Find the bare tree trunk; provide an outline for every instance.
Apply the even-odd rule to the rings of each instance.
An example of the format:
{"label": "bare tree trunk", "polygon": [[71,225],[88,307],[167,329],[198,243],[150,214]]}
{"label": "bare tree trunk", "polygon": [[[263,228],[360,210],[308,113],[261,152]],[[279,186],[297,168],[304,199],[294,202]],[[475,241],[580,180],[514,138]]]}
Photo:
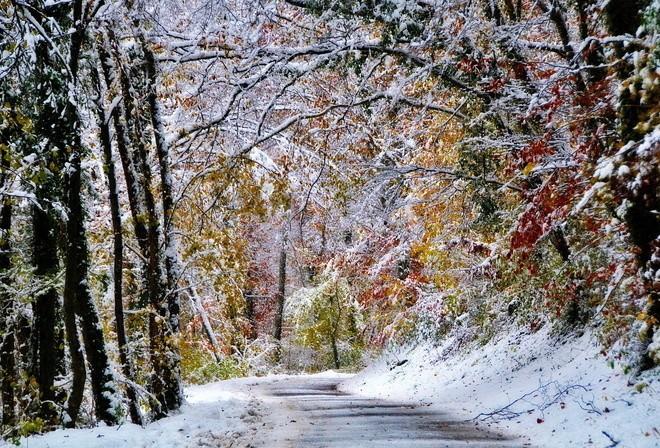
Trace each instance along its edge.
{"label": "bare tree trunk", "polygon": [[19,409],[27,409],[31,398],[31,393],[29,380],[25,374],[30,372],[32,362],[31,357],[32,327],[30,312],[27,308],[18,308],[14,310],[15,314],[13,325],[15,341],[15,351],[16,370],[19,374],[17,378],[16,390],[17,390],[16,398]]}
{"label": "bare tree trunk", "polygon": [[[181,405],[182,397],[179,370],[179,358],[171,323],[169,307],[166,302],[167,286],[162,277],[162,265],[160,239],[160,226],[154,199],[151,191],[152,179],[144,138],[143,120],[136,106],[133,94],[135,90],[127,74],[127,66],[113,72],[108,59],[102,55],[102,59],[106,80],[111,83],[117,75],[121,91],[125,129],[117,132],[118,149],[121,157],[127,184],[133,183],[133,193],[129,195],[129,201],[133,202],[131,208],[135,229],[145,264],[143,283],[144,291],[143,305],[150,307],[149,320],[150,353],[151,363],[153,369],[150,384],[151,391],[158,401],[154,408],[154,418],[161,418],[167,415],[168,410],[176,409]],[[123,62],[119,47],[110,30],[108,30],[109,41],[113,48],[114,62],[119,65]],[[120,120],[115,120],[116,131]],[[132,145],[129,152],[128,141]]]}
{"label": "bare tree trunk", "polygon": [[337,338],[341,321],[341,308],[337,292],[337,288],[335,286],[335,292],[332,297],[331,302],[331,306],[336,310],[335,321],[331,323],[333,326],[331,334],[331,345],[333,357],[334,365],[336,369],[340,369],[340,361],[338,348],[337,343]]}
{"label": "bare tree trunk", "polygon": [[[69,418],[66,422],[66,427],[75,427],[83,397],[86,379],[86,370],[84,356],[79,337],[76,318],[76,301],[72,290],[69,288],[64,295],[63,300],[63,309],[66,337],[70,359],[72,374],[72,384],[67,401],[67,413]],[[74,279],[68,279],[70,283]]]}
{"label": "bare tree trunk", "polygon": [[145,60],[145,66],[148,87],[147,100],[149,104],[151,116],[151,122],[154,134],[156,150],[159,163],[161,186],[161,198],[163,214],[163,238],[165,250],[164,257],[167,282],[167,298],[171,331],[176,334],[179,330],[179,318],[180,310],[179,295],[177,289],[177,268],[178,264],[176,243],[173,231],[174,209],[173,190],[170,161],[169,148],[162,120],[162,114],[156,88],[158,82],[157,75],[157,67],[154,55],[144,36],[139,35]]}
{"label": "bare tree trunk", "polygon": [[[78,332],[77,317],[78,311],[76,292],[74,286],[78,280],[74,269],[69,268],[69,254],[67,254],[67,267],[65,275],[65,285],[63,297],[63,309],[64,323],[72,373],[72,384],[66,404],[67,413],[69,418],[65,421],[66,427],[75,427],[83,398],[87,374],[84,356]],[[75,73],[77,73],[77,56],[82,38],[82,32],[78,29],[71,39],[80,42],[71,46],[73,51],[71,62]],[[69,119],[74,121],[70,124],[72,132],[75,132],[77,118],[74,112],[69,112]],[[77,2],[76,9],[76,14],[79,18],[81,5]],[[76,137],[70,136],[74,141]],[[71,105],[66,105],[69,110]],[[73,251],[69,248],[69,252]]]}
{"label": "bare tree trunk", "polygon": [[43,404],[42,413],[46,420],[54,423],[55,411],[52,404],[59,401],[60,392],[56,393],[55,378],[64,372],[63,333],[61,324],[62,314],[61,304],[56,290],[52,283],[59,270],[55,237],[54,226],[51,217],[35,205],[33,209],[33,259],[35,267],[35,275],[42,284],[52,284],[45,287],[44,291],[36,297],[33,303],[34,327],[33,333],[34,363],[34,372],[39,385],[39,391],[40,399]]}
{"label": "bare tree trunk", "polygon": [[[112,119],[115,132],[115,140],[123,169],[135,235],[143,255],[147,253],[147,231],[144,218],[145,214],[144,205],[144,193],[140,184],[137,179],[135,162],[129,150],[131,146],[131,139],[129,135],[128,124],[132,119],[133,97],[128,97],[119,102],[112,110]],[[110,89],[116,81],[122,94],[130,90],[130,83],[124,71],[117,69],[113,64],[113,60],[104,44],[112,46],[116,64],[120,63],[120,56],[115,36],[111,29],[108,29],[105,38],[105,42],[97,46],[99,56],[106,86]]]}
{"label": "bare tree trunk", "polygon": [[278,289],[276,297],[277,300],[276,307],[274,338],[280,342],[282,337],[283,317],[285,301],[286,277],[287,254],[286,249],[287,244],[286,225],[282,231],[282,239],[279,260],[278,283]]}
{"label": "bare tree trunk", "polygon": [[[169,158],[169,149],[165,132],[163,126],[162,117],[156,91],[157,79],[157,69],[154,55],[144,35],[139,31],[138,36],[140,41],[145,62],[146,77],[148,89],[147,98],[150,108],[151,122],[155,139],[156,151],[159,163],[161,186],[161,196],[163,215],[163,229],[164,257],[166,280],[165,298],[167,309],[163,317],[167,317],[167,338],[170,339],[176,336],[179,332],[180,299],[177,287],[177,250],[173,230],[174,206],[172,192],[172,182]],[[169,409],[178,409],[183,401],[182,391],[180,383],[180,369],[178,359],[178,348],[168,342],[169,357],[168,378],[165,385],[165,395],[167,399]],[[161,309],[165,304],[160,304]]]}
{"label": "bare tree trunk", "polygon": [[74,298],[69,294],[64,297],[64,319],[72,373],[72,384],[67,401],[67,413],[69,418],[66,423],[66,427],[75,427],[83,397],[86,378],[86,370],[84,357],[77,329],[76,316]]}
{"label": "bare tree trunk", "polygon": [[48,149],[62,141],[58,124],[59,110],[48,100],[53,93],[62,90],[63,81],[51,75],[53,62],[50,57],[46,42],[40,42],[37,47],[37,82],[36,101],[42,101],[35,123],[35,132],[51,144],[46,148],[35,148],[34,152],[40,160],[43,167],[50,167],[49,171],[42,169],[46,179],[35,187],[35,196],[38,204],[32,205],[32,260],[36,282],[40,285],[39,292],[34,298],[32,305],[34,318],[32,336],[33,353],[31,370],[38,383],[42,418],[53,425],[58,420],[55,404],[60,402],[62,397],[61,389],[55,387],[55,378],[64,373],[64,359],[61,302],[54,283],[60,270],[57,249],[57,224],[49,205],[51,201],[58,199],[61,193],[52,175],[47,172],[61,169],[64,163],[61,156]]}
{"label": "bare tree trunk", "polygon": [[243,294],[245,301],[245,316],[249,324],[249,332],[247,336],[249,340],[255,340],[257,336],[256,320],[255,311],[254,297],[251,291],[247,290]]}
{"label": "bare tree trunk", "polygon": [[[15,305],[13,296],[9,290],[11,261],[10,255],[10,235],[12,216],[12,206],[10,197],[3,196],[0,215],[0,323],[2,331],[0,345],[0,362],[2,413],[2,426],[13,427],[16,420],[16,415],[15,411],[16,403],[15,385],[17,381],[16,361],[14,352],[16,343],[15,339]],[[0,188],[6,188],[9,182],[8,175],[8,170],[10,166],[9,145],[3,144],[0,156]],[[4,137],[1,141],[5,144]]]}
{"label": "bare tree trunk", "polygon": [[[80,318],[81,331],[90,372],[90,379],[95,407],[96,417],[108,424],[116,424],[120,420],[115,403],[117,393],[112,372],[107,354],[101,325],[96,307],[92,297],[88,281],[89,257],[81,196],[82,172],[81,162],[83,150],[81,138],[80,121],[76,107],[69,102],[62,105],[64,113],[60,119],[61,130],[67,138],[66,146],[69,151],[69,166],[66,172],[64,184],[68,217],[66,224],[67,238],[67,248],[65,264],[66,272],[64,290],[65,301],[73,301],[76,313]],[[71,37],[70,56],[69,67],[73,84],[77,82],[79,52],[84,38],[84,30],[82,20],[82,0],[76,0],[72,6],[75,30]]]}
{"label": "bare tree trunk", "polygon": [[333,357],[334,367],[337,369],[341,368],[340,367],[340,363],[338,350],[336,337],[334,333],[331,336],[331,345]]}
{"label": "bare tree trunk", "polygon": [[[166,298],[167,294],[167,286],[162,277],[162,271],[160,245],[160,227],[155,204],[150,189],[145,189],[147,221],[148,251],[147,257],[149,302],[151,309],[149,321],[150,347],[154,371],[151,382],[152,392],[158,399],[162,408],[156,412],[155,417],[160,418],[167,415],[167,411],[178,409],[182,402],[182,393],[179,375],[179,360],[178,349],[175,344],[175,335],[171,326],[170,311]],[[147,161],[146,148],[141,147],[138,156],[140,169],[145,185],[151,185],[151,173]]]}
{"label": "bare tree trunk", "polygon": [[64,289],[65,296],[70,296],[75,302],[76,311],[79,316],[87,360],[90,370],[90,377],[97,418],[109,424],[116,424],[118,420],[118,415],[113,402],[117,392],[114,384],[114,380],[106,351],[104,339],[98,313],[89,289],[88,279],[89,259],[85,232],[83,222],[83,213],[80,195],[81,179],[81,165],[80,154],[77,149],[71,156],[67,188],[67,203],[69,211],[67,223],[68,249],[66,257],[66,277]]}
{"label": "bare tree trunk", "polygon": [[[140,44],[146,77],[145,83],[150,112],[161,176],[161,188],[163,203],[164,242],[165,250],[164,258],[166,279],[163,283],[160,277],[161,259],[160,245],[153,246],[153,234],[149,238],[149,256],[150,275],[155,273],[156,263],[158,263],[158,278],[152,277],[150,282],[154,287],[150,302],[153,309],[149,324],[154,370],[152,385],[154,393],[164,405],[164,411],[178,409],[183,401],[180,379],[180,367],[178,349],[174,343],[179,327],[179,299],[176,287],[176,251],[171,230],[171,224],[173,208],[172,193],[169,163],[169,151],[162,124],[156,90],[156,62],[152,51],[142,30],[142,26],[133,1],[127,0],[126,5],[129,11],[134,14],[133,21],[135,36]],[[143,173],[147,174],[151,183],[145,154],[138,154]],[[148,227],[155,232],[157,244],[160,237],[160,231],[157,220],[150,222]],[[155,209],[152,198],[148,198],[147,207],[150,218],[155,217]],[[166,415],[160,412],[157,417]]]}
{"label": "bare tree trunk", "polygon": [[[134,379],[133,369],[128,356],[127,339],[124,320],[123,297],[123,240],[121,219],[114,160],[112,152],[110,129],[103,102],[104,94],[97,69],[93,68],[92,73],[97,90],[96,104],[101,144],[104,156],[104,169],[108,181],[109,199],[113,232],[113,271],[114,305],[115,323],[121,367],[125,377],[131,384]],[[126,388],[130,418],[132,422],[139,425],[144,424],[139,408],[137,394],[135,389],[130,383]]]}

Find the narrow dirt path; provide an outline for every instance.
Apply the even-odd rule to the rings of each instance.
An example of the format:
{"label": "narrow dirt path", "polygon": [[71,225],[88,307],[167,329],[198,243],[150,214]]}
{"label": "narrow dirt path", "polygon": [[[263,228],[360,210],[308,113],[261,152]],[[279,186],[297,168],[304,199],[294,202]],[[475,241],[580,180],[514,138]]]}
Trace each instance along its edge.
{"label": "narrow dirt path", "polygon": [[249,445],[256,447],[285,448],[367,448],[386,447],[390,448],[413,447],[516,447],[526,446],[523,442],[498,433],[483,429],[447,414],[429,409],[428,407],[380,400],[343,393],[337,390],[337,386],[343,379],[319,376],[292,376],[261,382],[257,380],[249,384],[250,392],[263,401],[263,419],[260,427],[256,432],[256,439]]}

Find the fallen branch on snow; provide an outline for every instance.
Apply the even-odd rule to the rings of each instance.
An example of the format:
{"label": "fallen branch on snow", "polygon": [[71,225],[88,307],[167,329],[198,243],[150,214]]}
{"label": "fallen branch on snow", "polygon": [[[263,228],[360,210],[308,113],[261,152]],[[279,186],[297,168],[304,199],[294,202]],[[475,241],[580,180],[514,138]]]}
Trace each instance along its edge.
{"label": "fallen branch on snow", "polygon": [[[535,411],[540,411],[542,416],[545,410],[551,406],[561,402],[564,397],[573,396],[572,392],[576,391],[591,392],[586,386],[576,384],[563,386],[556,381],[552,381],[541,385],[536,389],[523,395],[505,406],[491,412],[480,413],[469,421],[485,421],[489,420],[495,422],[503,420],[510,420],[527,413],[531,413]],[[593,400],[587,401],[580,396],[574,396],[575,400],[582,409],[590,413],[596,413],[600,415],[601,411],[594,405]],[[528,403],[534,407],[522,410],[516,410],[515,406],[521,403]],[[531,400],[531,398],[541,394],[542,401],[537,403]],[[555,390],[554,394],[548,396],[548,389],[554,386]]]}

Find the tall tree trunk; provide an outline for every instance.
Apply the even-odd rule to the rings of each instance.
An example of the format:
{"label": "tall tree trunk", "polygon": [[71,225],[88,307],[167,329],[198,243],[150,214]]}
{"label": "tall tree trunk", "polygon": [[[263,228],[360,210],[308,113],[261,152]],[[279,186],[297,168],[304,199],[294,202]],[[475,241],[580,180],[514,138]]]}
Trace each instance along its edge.
{"label": "tall tree trunk", "polygon": [[[56,228],[54,220],[47,211],[43,210],[40,205],[32,205],[33,247],[33,264],[35,268],[34,273],[37,281],[42,287],[33,302],[33,314],[34,318],[32,335],[33,359],[33,372],[38,383],[39,393],[39,398],[42,404],[41,417],[51,423],[55,423],[56,415],[55,404],[61,401],[61,394],[55,385],[55,378],[64,373],[63,333],[61,324],[62,314],[60,299],[54,284],[59,270],[57,254]],[[50,196],[38,187],[36,197],[43,203]]]}
{"label": "tall tree trunk", "polygon": [[286,224],[282,231],[282,239],[279,260],[278,283],[278,289],[276,297],[276,312],[275,319],[274,338],[281,342],[283,325],[283,319],[285,300],[286,277],[287,254],[286,249],[287,243]]}
{"label": "tall tree trunk", "polygon": [[[125,130],[130,139],[131,151],[124,144],[118,146],[127,182],[131,176],[135,183],[135,193],[133,199],[136,203],[131,209],[136,233],[145,262],[144,279],[144,297],[143,304],[150,306],[149,321],[150,353],[152,369],[150,384],[151,391],[158,401],[154,407],[154,418],[161,418],[167,415],[168,410],[176,409],[181,405],[182,397],[179,370],[179,357],[174,333],[172,332],[169,308],[166,302],[167,286],[162,277],[162,262],[160,240],[160,226],[154,199],[151,190],[151,170],[148,160],[147,150],[144,140],[143,120],[136,106],[133,96],[135,90],[127,73],[127,67],[123,67],[106,78],[112,81],[117,74],[122,96]],[[122,58],[117,42],[113,39],[111,31],[107,31],[113,50],[115,63],[121,66]],[[118,133],[117,142],[123,137]],[[110,68],[105,64],[104,71]],[[120,122],[115,119],[115,126]],[[140,75],[136,73],[138,80]]]}
{"label": "tall tree trunk", "polygon": [[[618,104],[619,131],[622,143],[633,141],[644,142],[650,148],[645,151],[636,151],[636,145],[618,157],[618,162],[622,166],[634,167],[638,174],[633,186],[629,179],[621,176],[612,176],[610,180],[611,186],[621,197],[620,204],[625,204],[623,218],[632,241],[638,248],[636,255],[646,302],[643,312],[645,322],[640,332],[639,359],[634,375],[658,365],[658,359],[649,350],[660,328],[660,236],[660,217],[657,212],[660,207],[660,143],[652,138],[653,126],[649,129],[639,126],[641,117],[645,115],[656,105],[652,102],[643,102],[640,95],[630,89],[624,89],[619,93]],[[644,10],[649,4],[650,0],[611,0],[605,4],[603,16],[610,35],[635,35],[641,24]],[[633,63],[638,57],[630,57],[633,53],[637,54],[640,49],[634,44],[626,45],[622,42],[616,42],[614,46],[616,58],[616,74],[621,79],[629,79],[634,76],[640,76]]]}
{"label": "tall tree trunk", "polygon": [[[167,297],[169,312],[169,319],[172,332],[176,334],[179,330],[179,314],[180,310],[179,295],[176,284],[178,276],[178,264],[176,242],[173,231],[174,207],[172,178],[170,162],[170,149],[162,118],[162,113],[157,91],[158,79],[158,69],[156,59],[149,42],[141,30],[139,21],[135,20],[134,23],[138,40],[140,44],[143,56],[147,90],[146,95],[150,113],[150,120],[154,135],[155,146],[159,165],[161,199],[163,214],[163,228],[164,258],[168,292]],[[133,8],[132,1],[128,1],[129,8]]]}
{"label": "tall tree trunk", "polygon": [[[162,120],[162,116],[156,90],[157,81],[157,69],[154,55],[144,35],[138,34],[145,60],[145,66],[148,90],[147,99],[150,108],[151,124],[154,132],[156,151],[159,163],[161,186],[161,198],[163,214],[163,229],[164,259],[166,279],[166,301],[167,311],[163,317],[167,318],[166,339],[174,339],[179,332],[180,299],[177,284],[178,271],[177,249],[173,229],[174,209],[172,179],[169,158],[169,148]],[[178,409],[182,403],[183,399],[180,381],[180,373],[178,349],[172,342],[168,341],[169,359],[169,367],[166,373],[168,377],[165,387],[165,395],[167,399],[169,409]]]}
{"label": "tall tree trunk", "polygon": [[[149,189],[145,189],[148,237],[147,270],[147,283],[149,295],[150,315],[149,320],[150,350],[152,359],[153,373],[151,381],[152,393],[157,397],[161,407],[155,414],[156,419],[166,416],[168,410],[178,409],[182,401],[182,393],[179,375],[179,355],[169,313],[169,305],[166,300],[167,292],[167,284],[163,282],[160,245],[160,226],[153,196]],[[146,149],[142,146],[137,153],[139,162],[140,172],[146,185],[151,185],[151,173],[147,158]]]}
{"label": "tall tree trunk", "polygon": [[339,369],[340,367],[339,353],[338,350],[336,336],[333,331],[331,335],[331,345],[333,357],[333,361],[335,369]]}
{"label": "tall tree trunk", "polygon": [[160,187],[163,216],[163,240],[165,249],[164,256],[167,284],[167,297],[170,326],[173,333],[179,333],[179,316],[180,310],[179,295],[177,289],[178,263],[176,242],[173,231],[174,209],[172,177],[171,173],[169,147],[162,120],[162,114],[156,88],[158,81],[156,60],[150,47],[144,36],[140,35],[142,49],[145,59],[145,67],[148,87],[147,100],[149,104],[151,116],[151,122],[154,132],[156,151],[158,159],[161,183]]}
{"label": "tall tree trunk", "polygon": [[[65,422],[67,427],[75,427],[83,398],[87,374],[83,349],[81,345],[78,330],[77,314],[79,313],[75,288],[74,286],[78,280],[75,271],[68,266],[69,260],[69,254],[67,254],[67,265],[65,273],[65,285],[63,297],[63,305],[64,323],[72,376],[72,383],[66,406],[68,417]],[[82,32],[78,27],[72,36],[70,68],[76,74],[78,69],[78,56],[82,42]],[[76,131],[76,123],[77,119],[75,111],[71,111],[71,105],[67,104],[62,106],[68,113],[68,121],[63,123],[63,127],[67,127],[69,140],[62,143],[75,146],[75,137],[71,134]],[[81,15],[81,4],[76,1],[74,14],[78,19]],[[68,253],[72,250],[67,248]],[[67,228],[67,236],[69,237]]]}
{"label": "tall tree trunk", "polygon": [[89,257],[83,220],[84,216],[80,197],[81,181],[81,166],[80,151],[74,147],[71,158],[67,186],[67,196],[68,216],[67,225],[68,247],[66,258],[66,276],[64,290],[64,294],[75,300],[75,309],[80,318],[81,330],[85,348],[85,352],[90,371],[90,377],[95,406],[96,416],[108,424],[118,423],[119,418],[114,400],[117,394],[111,369],[107,355],[104,338],[97,310],[90,292],[88,281]]}
{"label": "tall tree trunk", "polygon": [[[56,377],[64,374],[64,335],[62,325],[62,307],[56,285],[60,268],[58,256],[58,237],[59,224],[51,204],[59,201],[63,195],[59,179],[65,163],[64,149],[67,145],[66,137],[62,132],[60,118],[62,112],[61,101],[68,96],[67,82],[56,57],[51,57],[49,43],[42,40],[36,46],[35,83],[34,99],[37,110],[34,122],[34,133],[40,137],[44,145],[35,145],[32,151],[39,162],[37,175],[41,176],[41,181],[36,184],[35,191],[36,203],[32,205],[32,261],[36,282],[39,286],[39,291],[33,299],[33,319],[32,344],[33,350],[31,371],[38,383],[41,418],[51,424],[55,424],[58,416],[57,408],[64,397],[61,388],[55,386]],[[50,30],[53,21],[66,20],[68,14],[65,8],[44,9],[44,16],[37,16],[45,29]]]}
{"label": "tall tree trunk", "polygon": [[[64,294],[63,301],[63,309],[65,329],[72,374],[72,383],[67,402],[66,408],[68,416],[66,423],[66,427],[75,427],[83,398],[86,378],[86,370],[84,356],[78,333],[76,314],[76,301],[71,289]],[[74,279],[68,279],[69,283]]]}
{"label": "tall tree trunk", "polygon": [[[115,135],[115,140],[123,169],[135,235],[143,256],[148,252],[147,243],[147,232],[145,220],[144,199],[144,193],[142,189],[142,185],[138,182],[134,158],[129,150],[132,144],[128,124],[132,119],[133,100],[131,96],[127,96],[126,92],[130,93],[130,82],[124,70],[119,69],[115,66],[120,64],[120,55],[117,41],[110,27],[106,32],[102,43],[97,48],[105,82],[108,89],[112,88],[116,81],[118,85],[114,87],[121,92],[123,100],[118,103],[112,110],[111,114]],[[109,51],[106,45],[111,47],[115,59],[114,63]]]}
{"label": "tall tree trunk", "polygon": [[92,73],[93,80],[96,86],[97,94],[96,100],[98,124],[100,131],[100,140],[104,158],[104,170],[108,181],[109,199],[113,233],[113,274],[115,326],[116,330],[120,360],[122,371],[129,384],[126,389],[130,417],[132,422],[139,425],[144,424],[139,408],[136,390],[131,384],[134,379],[133,369],[128,356],[127,340],[124,320],[123,299],[123,239],[119,200],[117,186],[114,161],[112,150],[109,122],[103,102],[104,93],[97,69],[93,68]]}
{"label": "tall tree trunk", "polygon": [[20,373],[27,373],[31,372],[32,360],[31,356],[32,330],[33,332],[32,321],[29,309],[20,307],[14,310],[15,316],[13,323],[16,350],[15,354],[16,370],[19,374],[17,380],[16,388],[17,392],[16,398],[19,409],[27,409],[32,396],[31,386],[26,375]]}
{"label": "tall tree trunk", "polygon": [[638,247],[637,260],[646,303],[643,311],[644,325],[640,333],[639,360],[635,375],[644,370],[648,370],[659,364],[657,356],[650,352],[651,345],[660,329],[660,263],[660,218],[656,211],[660,209],[660,142],[655,141],[647,152],[637,152],[635,146],[625,153],[619,163],[636,167],[640,173],[640,187],[631,188],[628,180],[617,176],[612,177],[612,186],[628,203],[623,216],[632,242]]}
{"label": "tall tree trunk", "polygon": [[[104,337],[98,313],[88,284],[89,257],[81,196],[82,172],[81,162],[83,151],[80,124],[77,108],[70,100],[62,105],[63,112],[59,121],[61,132],[67,137],[66,146],[69,156],[69,165],[65,174],[64,183],[66,202],[68,213],[66,225],[67,239],[67,247],[65,263],[66,272],[64,290],[65,301],[74,303],[73,307],[80,319],[81,332],[90,373],[90,380],[95,407],[96,417],[108,424],[116,424],[120,420],[116,402],[117,392],[105,345]],[[69,69],[72,80],[66,86],[66,95],[57,95],[62,98],[69,98],[77,83],[79,53],[84,37],[84,26],[82,14],[82,0],[77,0],[72,4],[74,32],[71,36]]]}
{"label": "tall tree trunk", "polygon": [[256,318],[255,313],[256,313],[255,306],[255,298],[252,291],[248,290],[243,292],[243,296],[245,300],[245,316],[249,324],[249,327],[247,337],[250,340],[255,340],[257,336]]}
{"label": "tall tree trunk", "polygon": [[336,314],[332,313],[336,318],[333,323],[331,320],[332,328],[330,339],[334,365],[336,369],[340,369],[340,360],[338,347],[337,340],[339,332],[341,321],[341,307],[336,286],[335,285],[335,290],[333,295],[331,297],[331,307],[335,309]]}
{"label": "tall tree trunk", "polygon": [[[15,354],[15,305],[13,296],[9,289],[11,261],[10,254],[10,235],[12,216],[12,206],[10,197],[3,196],[0,211],[0,331],[0,370],[1,382],[0,387],[1,391],[0,395],[2,402],[2,426],[13,427],[16,420],[15,408],[16,404],[15,387],[18,381],[17,376]],[[10,165],[9,145],[7,145],[4,138],[0,140],[2,151],[0,155],[0,188],[5,189],[9,185],[8,172]]]}
{"label": "tall tree trunk", "polygon": [[[183,401],[181,385],[178,348],[174,342],[179,331],[179,321],[180,305],[176,282],[177,272],[176,248],[172,230],[173,209],[172,184],[169,162],[169,150],[165,133],[161,119],[160,106],[158,102],[156,88],[157,79],[155,58],[144,35],[137,26],[138,38],[141,44],[146,75],[147,97],[160,171],[163,218],[163,234],[164,252],[161,258],[160,246],[153,247],[151,243],[160,241],[158,223],[151,222],[150,227],[155,233],[155,240],[150,239],[150,264],[157,265],[160,274],[160,261],[164,259],[166,283],[163,285],[159,275],[158,282],[159,294],[152,296],[152,306],[157,310],[159,317],[153,316],[150,327],[160,327],[161,335],[155,335],[155,340],[162,340],[161,347],[154,346],[154,352],[161,350],[160,354],[162,366],[159,378],[155,379],[168,410],[178,409]],[[147,207],[154,210],[152,217],[156,214],[152,198]],[[142,160],[146,170],[146,153]]]}

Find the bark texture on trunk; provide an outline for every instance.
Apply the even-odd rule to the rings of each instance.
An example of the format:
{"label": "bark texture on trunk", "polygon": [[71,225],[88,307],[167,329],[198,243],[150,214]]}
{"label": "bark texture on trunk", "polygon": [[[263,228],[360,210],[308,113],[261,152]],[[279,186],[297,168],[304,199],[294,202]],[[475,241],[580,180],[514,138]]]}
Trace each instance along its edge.
{"label": "bark texture on trunk", "polygon": [[[179,358],[175,335],[172,329],[170,307],[167,301],[167,283],[163,275],[163,264],[160,222],[152,190],[152,176],[145,136],[146,123],[134,96],[140,89],[140,80],[144,81],[144,74],[139,70],[133,70],[122,53],[119,45],[111,30],[107,28],[106,33],[112,52],[112,61],[108,52],[100,51],[104,74],[106,81],[110,85],[116,80],[123,99],[117,111],[123,112],[123,118],[119,112],[115,112],[114,123],[117,136],[118,148],[128,188],[135,233],[138,240],[144,264],[141,305],[149,308],[149,321],[148,325],[150,353],[152,372],[150,383],[151,392],[158,402],[152,403],[154,418],[166,417],[168,411],[176,409],[182,404],[182,393],[179,375]],[[138,52],[130,57],[139,60],[144,56]],[[178,328],[178,310],[175,324]]]}
{"label": "bark texture on trunk", "polygon": [[[72,383],[67,402],[67,413],[69,418],[66,422],[66,427],[75,427],[84,393],[86,377],[86,371],[84,355],[80,342],[76,317],[76,299],[70,287],[65,293],[63,299],[63,306],[64,322],[72,375]],[[70,282],[75,281],[74,279],[64,280]]]}
{"label": "bark texture on trunk", "polygon": [[[115,325],[117,337],[120,361],[122,372],[127,380],[131,383],[135,380],[132,365],[129,358],[125,325],[123,303],[123,240],[121,215],[112,147],[109,121],[105,111],[103,100],[104,94],[99,75],[95,68],[92,73],[97,89],[97,97],[96,101],[98,124],[100,131],[100,141],[104,158],[104,170],[108,183],[110,209],[113,234],[113,286]],[[134,387],[129,384],[126,388],[130,419],[135,424],[142,425],[143,421],[139,406],[137,393]]]}
{"label": "bark texture on trunk", "polygon": [[75,302],[76,313],[80,318],[81,331],[84,343],[86,358],[89,365],[91,384],[97,418],[108,424],[116,424],[119,420],[117,405],[114,401],[117,395],[112,372],[106,350],[104,337],[96,306],[92,298],[88,282],[89,256],[83,220],[84,216],[80,197],[81,181],[81,162],[79,149],[73,149],[70,164],[67,186],[67,204],[68,208],[67,233],[68,244],[66,258],[66,275],[64,291],[65,296],[70,296]]}
{"label": "bark texture on trunk", "polygon": [[36,282],[41,286],[32,303],[33,313],[32,354],[31,373],[37,381],[41,406],[41,417],[47,422],[54,425],[57,421],[57,407],[63,399],[62,391],[55,386],[55,378],[64,373],[64,337],[62,325],[62,304],[56,288],[57,278],[60,271],[57,240],[58,224],[50,205],[61,198],[61,191],[55,178],[65,165],[61,150],[56,151],[52,148],[64,148],[66,143],[60,129],[58,118],[61,112],[58,107],[49,100],[53,94],[61,94],[66,87],[64,81],[55,72],[46,42],[40,42],[37,46],[36,76],[39,82],[35,94],[35,101],[41,101],[34,125],[35,133],[47,142],[47,147],[32,149],[39,161],[39,174],[43,174],[43,179],[35,188],[36,203],[31,206],[32,230],[32,262]]}
{"label": "bark texture on trunk", "polygon": [[150,108],[151,122],[154,133],[156,152],[158,158],[161,184],[160,186],[163,215],[163,241],[165,250],[164,258],[167,281],[167,298],[171,331],[176,334],[179,330],[180,299],[177,289],[178,266],[176,242],[174,236],[174,207],[172,177],[170,163],[169,149],[156,88],[158,82],[157,75],[157,65],[154,54],[144,36],[140,36],[145,62],[146,77],[148,86],[147,99]]}
{"label": "bark texture on trunk", "polygon": [[180,300],[177,286],[177,250],[173,231],[174,205],[172,191],[172,182],[169,158],[169,149],[156,89],[157,81],[157,69],[155,57],[146,38],[142,33],[138,33],[145,62],[145,68],[147,84],[147,101],[149,105],[151,122],[155,140],[156,152],[159,164],[163,229],[162,233],[164,250],[163,257],[166,279],[164,303],[159,303],[161,317],[166,319],[165,336],[165,342],[167,346],[168,367],[164,372],[164,394],[167,404],[167,408],[171,410],[178,409],[183,402],[182,389],[180,383],[180,373],[178,347],[171,342],[179,333]]}
{"label": "bark texture on trunk", "polygon": [[[82,144],[80,124],[77,107],[68,100],[62,107],[64,112],[59,120],[60,130],[67,138],[68,167],[65,173],[64,183],[66,202],[68,213],[66,225],[67,245],[65,264],[66,269],[64,291],[65,300],[72,303],[79,320],[87,362],[89,366],[91,387],[94,400],[96,417],[110,425],[119,423],[119,412],[114,378],[107,354],[103,332],[97,309],[93,299],[88,281],[89,271],[89,254],[84,223],[85,214],[83,209],[81,196],[82,182],[82,158],[84,150]],[[68,85],[65,98],[69,98],[69,89],[74,88],[77,82],[79,53],[84,39],[83,8],[82,0],[76,0],[72,6],[74,30],[71,36],[69,68],[73,86]],[[82,371],[80,367],[72,366]]]}
{"label": "bark texture on trunk", "polygon": [[[15,331],[15,305],[14,298],[9,289],[11,282],[10,274],[11,258],[10,234],[12,218],[12,206],[11,199],[6,196],[2,199],[0,210],[0,338],[0,398],[2,402],[2,426],[12,428],[16,420],[16,398],[15,387],[18,382],[16,369],[15,348],[16,344]],[[0,190],[8,187],[10,162],[9,153],[9,146],[3,143],[8,139],[0,133],[0,146],[2,150],[0,154]]]}

